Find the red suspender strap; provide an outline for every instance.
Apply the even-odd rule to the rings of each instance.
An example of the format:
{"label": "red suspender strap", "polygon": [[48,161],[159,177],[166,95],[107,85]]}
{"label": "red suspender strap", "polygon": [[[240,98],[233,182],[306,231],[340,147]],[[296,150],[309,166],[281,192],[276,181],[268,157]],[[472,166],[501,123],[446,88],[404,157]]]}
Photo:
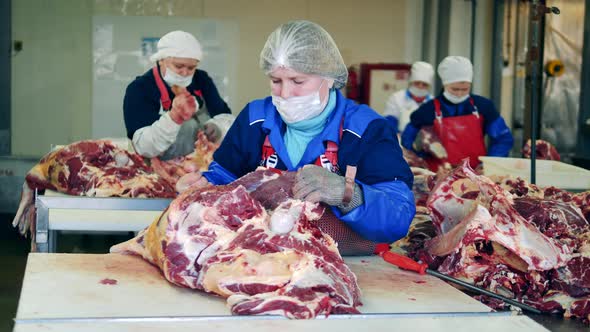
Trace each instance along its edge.
{"label": "red suspender strap", "polygon": [[[332,169],[338,169],[338,145],[332,141],[328,141],[326,148],[325,153],[317,158],[315,162],[316,165],[323,167],[322,158],[323,157],[329,161]],[[262,160],[265,161],[271,156],[275,154],[275,151],[270,142],[268,135],[265,138],[262,149]],[[344,117],[340,123],[339,132],[339,139],[342,140]],[[268,165],[264,165],[268,167]]]}
{"label": "red suspender strap", "polygon": [[269,139],[268,134],[265,138],[262,150],[262,159],[265,160],[270,156],[274,154],[275,152],[275,151],[270,142]]}
{"label": "red suspender strap", "polygon": [[163,109],[167,111],[171,108],[172,103],[169,97],[168,91],[162,79],[158,70],[157,65],[152,68],[152,71],[156,82],[156,84],[160,92],[160,98]]}
{"label": "red suspender strap", "polygon": [[[338,167],[338,146],[335,142],[331,141],[328,141],[324,155],[330,162],[334,167]],[[343,117],[340,123],[339,132],[339,140],[341,141],[343,133],[343,127],[344,117]]]}
{"label": "red suspender strap", "polygon": [[441,106],[440,102],[437,97],[433,100],[434,106],[435,115],[438,119],[438,117],[442,117]]}
{"label": "red suspender strap", "polygon": [[470,100],[470,104],[471,104],[474,110],[473,113],[477,118],[479,118],[479,114],[478,109],[474,102],[474,100],[471,96],[469,99]]}

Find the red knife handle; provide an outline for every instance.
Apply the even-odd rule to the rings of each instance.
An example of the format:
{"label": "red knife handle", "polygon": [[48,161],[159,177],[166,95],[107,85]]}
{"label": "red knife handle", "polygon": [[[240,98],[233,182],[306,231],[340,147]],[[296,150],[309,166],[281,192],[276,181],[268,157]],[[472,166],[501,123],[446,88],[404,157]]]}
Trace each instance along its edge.
{"label": "red knife handle", "polygon": [[405,256],[401,255],[388,251],[381,254],[381,255],[385,261],[389,263],[397,266],[402,269],[416,272],[420,274],[425,274],[428,267],[428,265],[423,263],[421,264]]}

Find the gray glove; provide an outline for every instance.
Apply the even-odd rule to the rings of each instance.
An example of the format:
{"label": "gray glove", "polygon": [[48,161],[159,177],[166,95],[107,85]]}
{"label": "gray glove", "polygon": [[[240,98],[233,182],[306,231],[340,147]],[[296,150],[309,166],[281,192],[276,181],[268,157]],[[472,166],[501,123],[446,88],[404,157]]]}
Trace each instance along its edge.
{"label": "gray glove", "polygon": [[203,128],[204,133],[206,136],[209,142],[216,143],[221,137],[221,130],[218,126],[213,123],[206,123]]}
{"label": "gray glove", "polygon": [[306,165],[297,172],[295,183],[292,189],[295,198],[312,202],[322,202],[331,206],[335,206],[339,208],[341,212],[346,213],[363,204],[364,200],[361,188],[357,183],[354,183],[354,192],[351,200],[348,205],[344,205],[343,201],[345,189],[345,177],[333,173],[322,167],[315,165]]}

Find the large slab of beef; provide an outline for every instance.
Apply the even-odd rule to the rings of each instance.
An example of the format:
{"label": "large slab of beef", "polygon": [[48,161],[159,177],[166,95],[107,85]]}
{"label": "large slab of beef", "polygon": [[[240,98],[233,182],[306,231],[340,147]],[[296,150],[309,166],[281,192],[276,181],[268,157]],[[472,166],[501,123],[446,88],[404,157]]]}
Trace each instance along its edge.
{"label": "large slab of beef", "polygon": [[[417,215],[406,238],[397,242],[394,248],[429,264],[431,268],[534,306],[546,312],[563,312],[564,316],[580,317],[587,322],[590,318],[590,270],[590,224],[583,213],[584,207],[588,207],[588,193],[573,194],[553,187],[541,188],[527,183],[521,179],[503,178],[490,179],[477,174],[465,163],[446,176],[439,179],[427,201],[428,212]],[[493,307],[500,308],[505,304],[479,295],[482,301]]]}
{"label": "large slab of beef", "polygon": [[176,195],[174,188],[166,181],[154,172],[144,162],[142,157],[136,154],[120,148],[110,141],[106,140],[89,140],[78,142],[56,149],[45,156],[27,173],[18,210],[12,224],[24,235],[30,229],[34,237],[34,228],[35,212],[33,199],[34,191],[48,189],[75,196],[110,197],[114,196],[118,197],[171,198]]}
{"label": "large slab of beef", "polygon": [[360,293],[355,276],[344,263],[332,238],[319,230],[313,222],[322,216],[324,208],[317,204],[291,199],[291,189],[294,179],[293,172],[280,175],[268,170],[259,170],[245,176],[226,186],[212,186],[200,189],[190,188],[175,199],[161,217],[134,239],[111,248],[111,252],[136,254],[159,267],[167,280],[178,285],[220,295],[226,298],[232,313],[238,315],[278,314],[291,318],[305,319],[332,313],[358,313],[356,307],[360,305]]}

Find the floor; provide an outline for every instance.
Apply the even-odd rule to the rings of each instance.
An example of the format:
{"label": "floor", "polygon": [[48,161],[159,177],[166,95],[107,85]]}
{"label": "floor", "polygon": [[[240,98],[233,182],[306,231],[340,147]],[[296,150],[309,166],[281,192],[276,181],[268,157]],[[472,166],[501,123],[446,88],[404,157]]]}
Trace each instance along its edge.
{"label": "floor", "polygon": [[[0,214],[0,260],[4,268],[0,269],[0,332],[12,331],[13,319],[16,315],[17,306],[26,262],[26,258],[30,248],[29,240],[20,236],[11,226],[13,215],[7,214]],[[131,238],[132,234],[102,235],[61,234],[58,239],[57,252],[102,253],[106,253],[111,246]],[[538,315],[528,315],[551,331],[588,331],[589,327],[574,319],[564,319],[560,316]]]}
{"label": "floor", "polygon": [[19,236],[17,232],[12,228],[11,224],[13,215],[4,214],[0,214],[0,261],[3,268],[0,269],[0,331],[11,331],[13,323],[12,319],[15,317],[18,300],[20,292],[23,274],[25,267],[27,254],[29,250],[29,242],[25,239]]}

